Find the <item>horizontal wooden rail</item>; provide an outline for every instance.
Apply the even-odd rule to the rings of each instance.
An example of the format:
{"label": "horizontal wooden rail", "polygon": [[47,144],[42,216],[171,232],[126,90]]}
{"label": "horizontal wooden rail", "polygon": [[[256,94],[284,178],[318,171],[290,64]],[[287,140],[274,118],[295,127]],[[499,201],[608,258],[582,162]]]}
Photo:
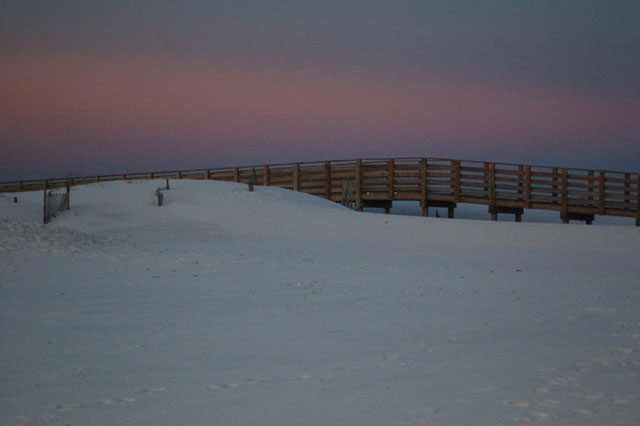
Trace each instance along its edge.
{"label": "horizontal wooden rail", "polygon": [[576,218],[590,222],[595,214],[636,218],[636,225],[640,227],[640,173],[609,171],[436,158],[382,158],[310,162],[137,173],[117,174],[52,179],[0,182],[0,192],[20,192],[65,186],[69,182],[74,185],[113,181],[164,178],[187,179],[206,179],[247,183],[253,180],[260,185],[275,186],[320,196],[335,201],[342,200],[345,181],[352,180],[355,184],[352,200],[359,211],[368,206],[389,208],[393,200],[414,200],[420,202],[425,216],[429,207],[449,207],[450,216],[457,203],[485,204],[495,220],[498,213],[515,213],[517,219],[524,209],[559,210],[564,223]]}

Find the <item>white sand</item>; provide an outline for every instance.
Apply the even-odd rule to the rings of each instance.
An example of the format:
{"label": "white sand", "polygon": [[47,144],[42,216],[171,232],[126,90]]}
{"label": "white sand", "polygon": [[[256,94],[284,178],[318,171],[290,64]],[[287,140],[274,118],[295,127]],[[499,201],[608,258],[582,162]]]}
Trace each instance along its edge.
{"label": "white sand", "polygon": [[252,194],[241,184],[185,180],[172,182],[163,207],[154,206],[153,192],[163,181],[118,182],[73,188],[71,208],[46,226],[40,224],[42,193],[20,194],[17,205],[10,194],[0,194],[0,424],[297,425],[510,424],[537,422],[542,424],[621,425],[640,424],[640,229],[626,226],[597,226],[453,220],[353,212],[323,199],[285,190],[259,187]]}

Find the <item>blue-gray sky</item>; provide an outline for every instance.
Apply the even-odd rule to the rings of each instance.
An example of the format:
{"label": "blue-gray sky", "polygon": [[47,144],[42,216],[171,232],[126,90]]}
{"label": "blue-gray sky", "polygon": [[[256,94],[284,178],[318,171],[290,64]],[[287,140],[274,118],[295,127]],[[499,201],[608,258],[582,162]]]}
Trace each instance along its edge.
{"label": "blue-gray sky", "polygon": [[57,174],[89,174],[128,169],[151,169],[382,156],[435,156],[638,171],[640,158],[640,3],[631,1],[551,1],[547,2],[467,1],[203,1],[176,2],[158,1],[5,1],[0,4],[1,143],[6,156],[0,162],[3,180]]}

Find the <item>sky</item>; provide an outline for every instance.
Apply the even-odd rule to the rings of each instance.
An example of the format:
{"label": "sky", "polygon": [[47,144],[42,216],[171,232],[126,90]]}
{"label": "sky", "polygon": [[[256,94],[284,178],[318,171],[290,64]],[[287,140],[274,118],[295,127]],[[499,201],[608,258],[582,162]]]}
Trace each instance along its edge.
{"label": "sky", "polygon": [[640,171],[640,2],[634,1],[311,1],[300,0],[224,1],[73,1],[0,1],[0,180],[6,180],[356,158],[405,157],[433,157],[631,171]]}

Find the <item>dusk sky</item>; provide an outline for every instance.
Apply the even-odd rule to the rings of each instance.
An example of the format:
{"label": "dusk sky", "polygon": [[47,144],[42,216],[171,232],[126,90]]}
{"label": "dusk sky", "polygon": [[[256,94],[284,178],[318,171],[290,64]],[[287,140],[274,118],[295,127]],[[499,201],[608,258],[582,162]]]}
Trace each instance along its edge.
{"label": "dusk sky", "polygon": [[0,1],[0,180],[302,161],[396,156],[437,157],[635,171],[640,171],[640,2],[636,1],[301,1],[92,1]]}

